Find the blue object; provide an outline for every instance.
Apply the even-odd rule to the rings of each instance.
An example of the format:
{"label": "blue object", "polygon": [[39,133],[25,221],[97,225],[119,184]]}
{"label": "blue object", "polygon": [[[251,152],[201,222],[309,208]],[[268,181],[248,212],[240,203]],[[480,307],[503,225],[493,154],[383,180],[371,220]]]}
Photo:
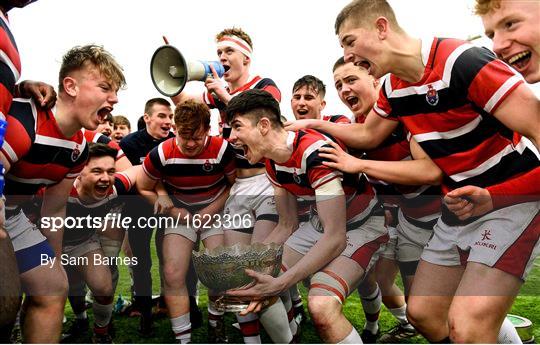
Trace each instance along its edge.
{"label": "blue object", "polygon": [[[7,121],[0,119],[0,148],[2,147],[7,126]],[[2,164],[0,162],[0,196],[3,195],[4,183],[4,169]]]}
{"label": "blue object", "polygon": [[225,70],[222,64],[217,61],[200,61],[203,65],[204,66],[206,75],[212,75],[212,72],[210,68],[210,65],[212,65],[216,71],[220,78],[224,76]]}

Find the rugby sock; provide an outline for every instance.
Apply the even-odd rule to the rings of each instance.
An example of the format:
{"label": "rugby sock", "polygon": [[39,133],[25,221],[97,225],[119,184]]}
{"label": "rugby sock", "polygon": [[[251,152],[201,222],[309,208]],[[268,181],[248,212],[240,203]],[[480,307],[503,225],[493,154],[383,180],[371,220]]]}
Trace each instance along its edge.
{"label": "rugby sock", "polygon": [[366,322],[363,328],[369,331],[373,334],[377,334],[379,328],[378,321],[382,303],[382,297],[380,289],[378,285],[377,285],[376,289],[370,294],[366,296],[361,295],[361,301],[364,311],[366,318]]}
{"label": "rugby sock", "polygon": [[351,333],[343,339],[340,341],[336,343],[340,344],[361,344],[363,343],[361,338],[360,336],[354,327],[353,326]]}
{"label": "rugby sock", "polygon": [[209,301],[207,309],[208,311],[208,322],[210,327],[216,327],[218,322],[219,321],[223,321],[224,316],[224,312],[219,312],[221,311],[216,310],[212,302]]}
{"label": "rugby sock", "polygon": [[254,313],[250,313],[242,317],[238,312],[236,315],[245,344],[261,344],[260,331],[260,326],[259,319],[258,315]]}
{"label": "rugby sock", "polygon": [[511,321],[506,318],[505,318],[502,324],[498,334],[497,343],[500,344],[522,344],[522,342],[517,332],[517,331]]}
{"label": "rugby sock", "polygon": [[[288,316],[282,301],[278,298],[273,304],[263,309],[259,314],[259,319],[265,330],[274,343],[290,343],[293,338],[288,319]],[[295,322],[294,318],[292,322]]]}
{"label": "rugby sock", "polygon": [[109,323],[111,319],[113,307],[113,303],[111,303],[106,305],[100,304],[95,301],[93,303],[94,322],[96,326],[101,328],[107,326]]}
{"label": "rugby sock", "polygon": [[170,318],[172,329],[175,335],[175,338],[179,340],[183,344],[191,342],[191,328],[190,315],[191,314],[187,313],[175,318]]}
{"label": "rugby sock", "polygon": [[289,327],[293,336],[297,334],[298,330],[298,326],[294,317],[294,312],[290,294],[289,291],[285,291],[280,297],[285,309],[287,316],[288,321],[289,323]]}
{"label": "rugby sock", "polygon": [[406,315],[406,308],[407,304],[402,305],[404,306],[398,308],[388,309],[389,312],[399,321],[401,325],[405,325],[409,323],[407,318]]}
{"label": "rugby sock", "polygon": [[296,314],[297,314],[301,311],[303,311],[303,302],[298,289],[297,285],[295,283],[289,290],[293,306],[294,312]]}

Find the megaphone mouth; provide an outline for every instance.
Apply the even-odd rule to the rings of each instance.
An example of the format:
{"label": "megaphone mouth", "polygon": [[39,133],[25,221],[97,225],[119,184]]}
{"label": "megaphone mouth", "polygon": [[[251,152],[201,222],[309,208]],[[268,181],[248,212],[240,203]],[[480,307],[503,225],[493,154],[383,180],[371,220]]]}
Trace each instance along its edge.
{"label": "megaphone mouth", "polygon": [[159,92],[168,97],[173,97],[179,94],[183,89],[187,81],[186,69],[187,64],[181,53],[174,47],[170,45],[165,45],[158,48],[154,53],[152,57],[150,66],[151,78],[154,85]]}

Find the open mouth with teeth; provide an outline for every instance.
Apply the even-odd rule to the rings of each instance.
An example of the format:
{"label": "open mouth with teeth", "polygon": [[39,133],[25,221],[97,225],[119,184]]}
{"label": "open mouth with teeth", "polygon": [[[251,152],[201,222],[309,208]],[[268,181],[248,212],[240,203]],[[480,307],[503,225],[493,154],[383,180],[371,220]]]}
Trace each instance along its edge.
{"label": "open mouth with teeth", "polygon": [[530,51],[523,51],[510,57],[506,59],[506,62],[518,70],[523,68],[527,65],[530,60],[532,55]]}
{"label": "open mouth with teeth", "polygon": [[346,99],[346,101],[349,107],[352,108],[353,108],[357,105],[359,101],[358,97],[354,96],[348,96]]}
{"label": "open mouth with teeth", "polygon": [[98,113],[99,122],[102,123],[105,119],[113,110],[113,108],[111,107],[104,107],[100,109],[99,108],[97,115]]}
{"label": "open mouth with teeth", "polygon": [[368,74],[371,74],[371,63],[369,61],[365,60],[360,60],[355,62],[354,61],[354,65],[360,67],[361,67],[367,70]]}
{"label": "open mouth with teeth", "polygon": [[244,157],[248,157],[247,156],[249,152],[249,147],[246,145],[241,145],[241,147],[244,152]]}
{"label": "open mouth with teeth", "polygon": [[95,187],[96,194],[101,195],[105,195],[107,193],[109,188],[109,184],[97,184]]}
{"label": "open mouth with teeth", "polygon": [[307,115],[309,111],[307,109],[301,108],[303,109],[298,109],[297,111],[298,115],[303,116]]}
{"label": "open mouth with teeth", "polygon": [[223,65],[223,67],[226,74],[230,69],[231,67],[227,65]]}

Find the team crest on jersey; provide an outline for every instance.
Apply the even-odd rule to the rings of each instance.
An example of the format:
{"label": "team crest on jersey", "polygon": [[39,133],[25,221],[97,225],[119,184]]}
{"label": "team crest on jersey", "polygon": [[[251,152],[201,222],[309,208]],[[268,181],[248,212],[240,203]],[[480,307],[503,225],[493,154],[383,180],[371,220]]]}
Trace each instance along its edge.
{"label": "team crest on jersey", "polygon": [[436,89],[434,89],[432,85],[428,85],[428,90],[426,94],[426,100],[428,104],[432,106],[436,106],[437,105],[439,101],[439,97],[438,93]]}
{"label": "team crest on jersey", "polygon": [[81,153],[81,152],[78,145],[76,145],[71,154],[71,160],[74,162],[78,159]]}
{"label": "team crest on jersey", "polygon": [[293,180],[294,180],[296,184],[301,184],[301,179],[299,175],[297,174],[296,169],[293,173]]}
{"label": "team crest on jersey", "polygon": [[213,170],[213,166],[212,165],[209,161],[210,160],[205,160],[207,161],[203,164],[202,168],[205,172],[209,172]]}

